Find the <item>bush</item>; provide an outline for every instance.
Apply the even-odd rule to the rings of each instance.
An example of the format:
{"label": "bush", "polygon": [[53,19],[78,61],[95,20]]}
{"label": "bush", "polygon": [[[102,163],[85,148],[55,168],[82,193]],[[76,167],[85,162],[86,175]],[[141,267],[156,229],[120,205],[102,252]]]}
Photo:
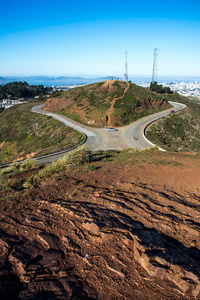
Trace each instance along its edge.
{"label": "bush", "polygon": [[86,171],[96,171],[97,169],[97,167],[91,164],[88,164],[85,168]]}
{"label": "bush", "polygon": [[157,93],[172,93],[171,89],[169,88],[171,87],[164,87],[161,85],[160,85],[155,81],[153,82],[151,82],[150,86],[150,90],[153,91],[155,91]]}
{"label": "bush", "polygon": [[36,161],[37,160],[34,160],[29,158],[27,159],[20,164],[20,170],[28,170],[38,167],[38,165]]}
{"label": "bush", "polygon": [[82,164],[86,161],[87,161],[87,154],[88,150],[84,147],[86,146],[82,146],[70,152],[63,157],[53,162],[45,167],[44,169],[40,170],[38,174],[32,175],[28,178],[24,184],[24,187],[28,187],[30,185],[38,184],[42,181],[49,179],[54,175],[66,170],[67,169],[72,166]]}
{"label": "bush", "polygon": [[18,165],[16,163],[12,163],[9,167],[5,168],[0,171],[0,176],[1,176],[11,173],[16,172],[18,169]]}

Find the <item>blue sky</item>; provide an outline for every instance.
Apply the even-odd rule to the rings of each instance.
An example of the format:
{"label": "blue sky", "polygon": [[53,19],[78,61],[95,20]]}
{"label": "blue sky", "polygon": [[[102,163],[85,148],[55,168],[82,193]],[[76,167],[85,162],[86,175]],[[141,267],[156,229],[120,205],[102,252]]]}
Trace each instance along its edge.
{"label": "blue sky", "polygon": [[199,15],[200,7],[200,1],[171,0],[163,2],[159,1],[112,1],[76,1],[28,0],[24,1],[2,0],[1,5],[0,32],[0,76],[52,75],[71,76],[107,75],[122,76],[124,71],[124,52],[128,51],[128,75],[151,75],[153,62],[153,48],[159,48],[158,65],[158,75],[169,75],[200,76],[200,19]]}

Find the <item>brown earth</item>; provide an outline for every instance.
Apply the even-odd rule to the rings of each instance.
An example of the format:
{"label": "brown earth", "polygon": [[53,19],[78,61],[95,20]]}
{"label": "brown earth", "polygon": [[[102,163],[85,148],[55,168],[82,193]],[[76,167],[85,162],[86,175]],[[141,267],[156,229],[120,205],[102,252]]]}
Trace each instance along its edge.
{"label": "brown earth", "polygon": [[[91,84],[82,87],[78,87],[64,92],[59,92],[58,96],[54,96],[53,98],[49,98],[44,104],[43,109],[48,111],[61,113],[71,118],[86,124],[100,127],[109,126],[119,126],[127,124],[132,120],[134,120],[133,115],[135,115],[135,119],[142,117],[143,110],[152,111],[155,109],[162,109],[168,107],[169,103],[167,102],[166,95],[162,96],[138,86],[132,85],[128,82],[112,80],[106,80],[108,81]],[[118,107],[116,114],[115,111],[115,103],[118,99],[122,101],[121,107]],[[131,102],[132,100],[132,105],[125,106],[124,103]]]}
{"label": "brown earth", "polygon": [[[115,123],[115,117],[113,115],[114,111],[114,107],[115,103],[118,98],[113,98],[111,102],[110,108],[108,109],[106,113],[107,117],[107,126],[109,127],[114,125]],[[129,83],[127,83],[127,85],[125,89],[124,88],[123,97],[129,88]],[[113,82],[108,81],[108,85],[110,90],[112,86],[111,82],[112,83]]]}
{"label": "brown earth", "polygon": [[96,167],[96,171],[86,171],[85,165],[71,169],[44,183],[40,186],[14,192],[0,191],[1,207],[0,272],[0,289],[1,299],[146,299],[200,299],[200,244],[199,233],[200,223],[199,219],[200,205],[200,163],[199,156],[184,155],[152,152],[136,158],[130,158],[126,163],[117,161],[97,162],[91,163]]}

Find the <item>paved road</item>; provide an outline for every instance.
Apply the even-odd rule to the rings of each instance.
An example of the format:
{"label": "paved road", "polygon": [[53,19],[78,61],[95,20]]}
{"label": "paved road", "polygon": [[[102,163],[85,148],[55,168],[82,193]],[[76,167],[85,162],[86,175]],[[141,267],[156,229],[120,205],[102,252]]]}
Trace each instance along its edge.
{"label": "paved road", "polygon": [[47,115],[52,117],[62,122],[69,127],[70,127],[82,133],[86,136],[87,136],[86,146],[92,149],[93,150],[101,150],[106,142],[106,135],[100,130],[96,128],[90,128],[89,126],[85,126],[77,122],[62,115],[60,115],[56,113],[52,113],[41,109],[43,105],[39,105],[32,108],[31,111],[38,113]]}
{"label": "paved road", "polygon": [[[144,135],[144,131],[147,125],[155,121],[156,120],[169,115],[171,108],[164,111],[142,118],[127,126],[121,127],[118,128],[118,131],[113,131],[108,132],[106,128],[95,128],[83,125],[79,123],[64,116],[46,111],[41,110],[42,105],[39,105],[32,108],[32,111],[38,113],[48,115],[62,122],[68,126],[71,127],[87,136],[86,146],[94,150],[105,150],[112,149],[121,150],[125,148],[130,147],[140,149],[149,147],[154,145],[146,139]],[[174,102],[169,103],[174,106],[173,109],[176,112],[185,109],[186,105]]]}
{"label": "paved road", "polygon": [[[124,139],[129,146],[135,148],[140,149],[152,146],[153,144],[145,138],[144,133],[145,128],[151,123],[170,114],[170,112],[171,108],[164,111],[153,114],[154,115],[147,116],[136,121],[128,126],[124,127],[122,134],[123,139]],[[186,105],[179,103],[173,102],[169,102],[173,107],[174,112],[177,112],[182,110],[186,108]]]}
{"label": "paved road", "polygon": [[[89,148],[95,151],[98,150],[107,150],[112,149],[121,150],[128,147],[139,149],[146,148],[154,145],[144,137],[144,131],[147,125],[165,116],[169,115],[171,109],[166,110],[143,118],[136,121],[130,125],[118,128],[118,131],[108,132],[106,128],[95,128],[83,125],[79,123],[64,116],[46,111],[41,110],[42,105],[38,105],[31,109],[33,112],[48,115],[52,117],[82,133],[86,136],[86,141],[85,145]],[[36,159],[38,163],[45,163],[53,161],[65,155],[66,152],[47,156],[39,159],[37,157]],[[177,112],[186,108],[184,104],[173,102],[169,103],[174,106],[173,109],[176,113]],[[10,164],[0,166],[1,169],[10,165]]]}

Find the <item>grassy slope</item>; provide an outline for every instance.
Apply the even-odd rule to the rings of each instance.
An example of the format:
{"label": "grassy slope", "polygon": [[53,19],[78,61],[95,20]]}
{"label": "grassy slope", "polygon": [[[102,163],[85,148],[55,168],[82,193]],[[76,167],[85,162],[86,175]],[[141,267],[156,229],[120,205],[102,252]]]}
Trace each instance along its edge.
{"label": "grassy slope", "polygon": [[19,165],[13,164],[9,167],[0,171],[0,191],[13,191],[17,190],[20,191],[29,186],[38,186],[43,182],[49,179],[54,180],[55,177],[63,172],[72,170],[76,172],[85,171],[94,171],[99,170],[95,163],[101,160],[106,165],[107,162],[111,163],[115,166],[124,168],[127,165],[134,165],[146,163],[148,165],[168,165],[173,167],[188,166],[184,159],[191,160],[198,169],[197,162],[199,162],[199,155],[192,156],[187,154],[163,152],[159,151],[156,147],[142,150],[141,151],[129,148],[125,149],[121,152],[114,150],[92,152],[83,146],[82,146],[68,153],[63,157],[47,165],[41,166],[39,167],[35,161],[30,159]]}
{"label": "grassy slope", "polygon": [[15,160],[35,155],[41,155],[70,148],[84,139],[83,135],[66,126],[58,121],[44,115],[35,114],[29,111],[29,107],[34,105],[34,103],[31,104],[19,105],[6,110],[0,114],[0,164],[11,162]]}
{"label": "grassy slope", "polygon": [[62,92],[55,92],[53,98],[49,99],[46,103],[47,110],[56,111],[80,122],[89,124],[90,120],[95,120],[94,125],[101,126],[106,126],[106,117],[113,103],[113,98],[115,101],[112,113],[113,125],[125,125],[139,118],[162,109],[167,105],[166,100],[174,100],[173,95],[159,94],[154,93],[149,90],[138,86],[134,84],[130,84],[122,81],[115,81],[111,82],[101,82],[85,86]]}
{"label": "grassy slope", "polygon": [[161,110],[166,109],[166,101],[174,101],[174,94],[158,94],[153,92],[149,90],[134,84],[130,84],[129,88],[122,98],[117,100],[114,106],[115,110],[114,111],[114,115],[122,118],[125,125],[147,115],[152,114]]}
{"label": "grassy slope", "polygon": [[191,151],[200,152],[200,105],[194,101],[182,96],[178,95],[174,101],[180,102],[185,104],[189,107],[186,111],[176,114],[170,116],[156,123],[150,127],[147,133],[147,138],[156,144],[162,147],[167,150],[178,151]]}

